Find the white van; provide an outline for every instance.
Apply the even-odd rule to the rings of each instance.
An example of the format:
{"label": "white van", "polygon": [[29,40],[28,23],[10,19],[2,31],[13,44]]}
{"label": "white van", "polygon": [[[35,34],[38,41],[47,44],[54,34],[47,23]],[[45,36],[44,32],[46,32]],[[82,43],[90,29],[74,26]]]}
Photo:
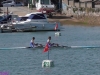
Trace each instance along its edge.
{"label": "white van", "polygon": [[35,7],[36,5],[36,10],[40,12],[46,12],[46,14],[49,14],[47,15],[52,16],[52,12],[56,11],[55,10],[55,8],[54,4],[51,3],[51,0],[36,0],[36,4]]}

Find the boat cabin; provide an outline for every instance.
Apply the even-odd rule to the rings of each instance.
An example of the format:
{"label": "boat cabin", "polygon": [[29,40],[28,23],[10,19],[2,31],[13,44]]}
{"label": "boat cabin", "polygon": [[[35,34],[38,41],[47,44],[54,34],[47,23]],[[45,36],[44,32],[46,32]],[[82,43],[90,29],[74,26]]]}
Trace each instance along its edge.
{"label": "boat cabin", "polygon": [[18,16],[17,21],[25,21],[29,18],[27,17],[19,17]]}
{"label": "boat cabin", "polygon": [[35,13],[30,13],[30,15],[27,20],[28,21],[44,21],[42,22],[47,21],[47,19],[46,15],[41,12],[33,12]]}

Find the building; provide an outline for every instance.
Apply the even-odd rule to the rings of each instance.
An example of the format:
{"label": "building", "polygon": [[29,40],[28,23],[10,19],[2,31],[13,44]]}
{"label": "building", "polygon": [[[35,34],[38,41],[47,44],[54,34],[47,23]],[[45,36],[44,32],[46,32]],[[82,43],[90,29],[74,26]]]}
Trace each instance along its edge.
{"label": "building", "polygon": [[72,6],[81,7],[90,7],[88,8],[92,7],[90,8],[96,8],[94,7],[99,6],[100,9],[100,0],[62,0],[67,4]]}
{"label": "building", "polygon": [[[67,5],[79,7],[90,7],[95,8],[96,6],[100,6],[100,0],[51,0],[51,2],[55,4],[58,8],[61,8],[62,2],[66,3]],[[25,5],[29,5],[27,4],[32,3],[33,6],[35,6],[35,2],[38,0],[14,0],[15,2],[18,1],[24,2]],[[5,1],[7,0],[0,0],[0,2]],[[47,1],[48,0],[46,0],[46,1]]]}
{"label": "building", "polygon": [[[98,5],[99,7],[100,5],[100,0],[51,0],[52,4],[53,3],[59,8],[61,8],[62,2],[66,3],[67,5],[79,7],[87,7],[91,8],[89,7],[94,8]],[[29,0],[32,1],[33,5],[35,5],[35,1],[37,0]],[[26,0],[26,1],[27,1],[28,0]],[[61,7],[59,7],[59,6],[60,6]]]}

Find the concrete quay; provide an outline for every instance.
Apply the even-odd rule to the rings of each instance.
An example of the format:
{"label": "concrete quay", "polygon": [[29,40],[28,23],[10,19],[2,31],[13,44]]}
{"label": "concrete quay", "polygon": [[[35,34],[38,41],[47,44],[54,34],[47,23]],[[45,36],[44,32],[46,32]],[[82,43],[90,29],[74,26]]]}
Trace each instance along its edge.
{"label": "concrete quay", "polygon": [[[24,16],[29,13],[36,12],[36,9],[35,8],[31,9],[30,9],[27,7],[8,7],[8,12],[11,12],[16,15],[20,16]],[[71,19],[71,17],[67,16],[67,17],[64,15],[63,15],[56,13],[52,18],[48,18],[49,21],[54,22],[59,22],[66,19]],[[2,13],[5,12],[7,12],[7,7],[1,7],[2,11],[3,9]]]}
{"label": "concrete quay", "polygon": [[[69,15],[63,14],[57,14],[59,13],[55,14],[52,18],[48,18],[48,21],[53,22],[60,22],[62,26],[63,25],[79,25],[92,26],[99,26],[100,25],[100,21],[99,23],[100,19],[99,16],[93,16],[93,12],[90,16],[89,14],[87,15],[82,16],[84,15],[73,14],[75,15],[71,14],[73,15],[72,18],[70,14],[72,13],[67,14]],[[35,8],[31,9],[28,9],[28,7],[8,7],[8,11],[10,12],[14,12],[12,13],[15,14],[19,16],[24,16],[29,13],[34,12],[36,12],[36,9]],[[1,12],[7,12],[7,7],[1,7],[1,8],[3,11]]]}

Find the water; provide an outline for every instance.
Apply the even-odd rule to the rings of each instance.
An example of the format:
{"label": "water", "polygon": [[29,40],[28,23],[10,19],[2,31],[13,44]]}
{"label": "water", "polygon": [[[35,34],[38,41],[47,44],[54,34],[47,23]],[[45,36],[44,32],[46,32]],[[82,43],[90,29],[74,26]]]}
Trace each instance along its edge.
{"label": "water", "polygon": [[[50,50],[50,59],[54,61],[55,66],[51,68],[42,68],[42,61],[46,59],[47,59],[47,53],[43,53],[43,49],[38,49],[34,50],[30,49],[18,49],[6,50],[0,50],[0,72],[8,72],[9,74],[10,75],[99,75],[100,73],[100,49],[98,48],[90,48],[68,49],[63,49],[59,48],[61,49],[56,49]],[[62,27],[65,28],[61,31],[61,36],[57,37],[55,37],[55,32],[43,32],[19,33],[0,33],[0,48],[20,47],[26,46],[25,47],[29,46],[29,43],[32,37],[35,36],[35,42],[40,43],[45,45],[48,36],[51,36],[52,38],[52,42],[58,43],[62,45],[71,46],[76,46],[74,45],[81,46],[100,46],[100,27],[93,27],[75,26],[66,26]]]}

